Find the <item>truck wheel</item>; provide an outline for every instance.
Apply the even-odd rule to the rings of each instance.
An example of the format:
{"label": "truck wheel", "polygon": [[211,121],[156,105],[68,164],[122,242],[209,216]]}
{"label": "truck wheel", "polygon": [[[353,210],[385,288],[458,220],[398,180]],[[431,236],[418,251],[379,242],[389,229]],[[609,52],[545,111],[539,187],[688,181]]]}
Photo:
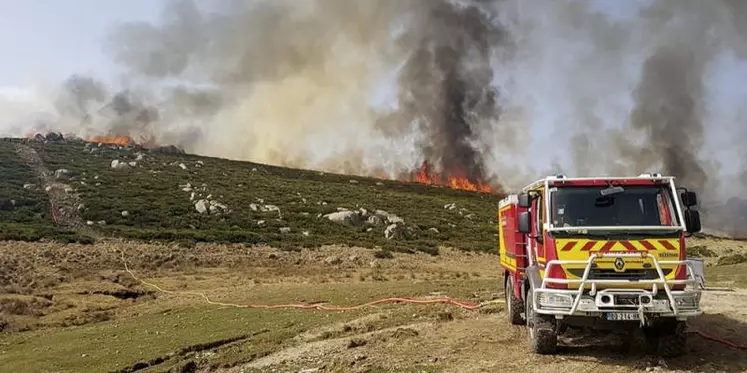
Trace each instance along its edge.
{"label": "truck wheel", "polygon": [[659,329],[657,352],[661,357],[678,357],[684,355],[687,350],[687,324],[683,321],[674,321],[674,322],[663,324]]}
{"label": "truck wheel", "polygon": [[557,348],[557,323],[553,316],[538,314],[534,313],[533,304],[532,305],[533,290],[530,288],[525,299],[525,317],[526,317],[529,341],[533,351],[539,354],[552,354],[556,352]]}
{"label": "truck wheel", "polygon": [[522,312],[524,308],[521,299],[517,298],[513,290],[513,283],[512,276],[509,275],[506,280],[504,287],[505,299],[507,310],[509,320],[512,325],[524,325],[525,321],[522,316]]}

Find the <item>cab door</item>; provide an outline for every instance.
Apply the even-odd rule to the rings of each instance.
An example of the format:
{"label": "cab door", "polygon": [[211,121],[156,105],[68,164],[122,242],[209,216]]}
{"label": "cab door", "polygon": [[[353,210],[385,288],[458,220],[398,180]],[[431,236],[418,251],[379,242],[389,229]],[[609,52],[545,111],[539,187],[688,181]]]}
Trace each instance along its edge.
{"label": "cab door", "polygon": [[540,265],[546,263],[546,255],[544,237],[545,207],[544,209],[544,190],[540,190],[536,198],[533,199],[532,206],[532,218],[533,220],[531,237],[529,239],[531,254]]}

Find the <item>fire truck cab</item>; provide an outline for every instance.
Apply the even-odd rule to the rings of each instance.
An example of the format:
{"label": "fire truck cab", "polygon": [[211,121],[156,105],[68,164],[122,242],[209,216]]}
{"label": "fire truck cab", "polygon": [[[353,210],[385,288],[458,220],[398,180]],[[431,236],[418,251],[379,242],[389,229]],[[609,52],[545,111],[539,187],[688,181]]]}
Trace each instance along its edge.
{"label": "fire truck cab", "polygon": [[498,218],[500,263],[503,269],[507,312],[510,324],[527,326],[530,345],[535,353],[550,354],[556,351],[559,335],[570,327],[622,331],[628,344],[637,336],[645,338],[645,345],[663,356],[678,356],[686,351],[686,319],[702,314],[700,300],[704,281],[702,261],[686,259],[685,237],[701,230],[696,193],[675,186],[675,178],[658,174],[643,174],[637,177],[604,177],[570,178],[560,175],[539,180],[500,201]]}

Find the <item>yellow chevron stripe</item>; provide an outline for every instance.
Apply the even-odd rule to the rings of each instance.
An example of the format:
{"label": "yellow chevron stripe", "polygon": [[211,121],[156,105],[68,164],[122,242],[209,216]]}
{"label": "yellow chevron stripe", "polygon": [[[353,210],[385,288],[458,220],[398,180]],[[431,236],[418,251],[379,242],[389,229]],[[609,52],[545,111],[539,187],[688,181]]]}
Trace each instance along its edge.
{"label": "yellow chevron stripe", "polygon": [[[560,239],[556,241],[556,246],[560,254],[561,253],[582,252],[586,251],[591,252],[600,252],[609,241],[600,240],[596,241],[587,239]],[[669,249],[657,239],[648,239],[646,240],[632,240],[628,241],[637,251],[663,251],[661,252],[674,251]],[[614,243],[614,245],[608,250],[613,252],[620,251],[628,251],[627,247],[618,241]],[[679,239],[664,239],[667,242],[673,247],[675,251],[679,250]],[[572,246],[570,250],[562,250],[570,243]],[[591,244],[590,250],[583,250],[583,248],[587,246],[587,244]],[[648,250],[647,246],[652,248],[652,250]],[[648,245],[644,244],[645,241]]]}

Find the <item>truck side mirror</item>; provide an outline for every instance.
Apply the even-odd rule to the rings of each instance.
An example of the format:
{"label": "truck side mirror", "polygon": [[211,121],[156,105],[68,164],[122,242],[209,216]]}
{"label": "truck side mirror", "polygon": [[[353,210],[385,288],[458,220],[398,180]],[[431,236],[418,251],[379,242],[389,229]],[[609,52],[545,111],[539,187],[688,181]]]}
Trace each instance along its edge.
{"label": "truck side mirror", "polygon": [[689,208],[697,205],[697,196],[695,192],[686,191],[681,193],[681,198],[683,205]]}
{"label": "truck side mirror", "polygon": [[518,229],[519,233],[526,234],[532,233],[531,232],[531,219],[530,212],[523,212],[519,214],[518,221]]}
{"label": "truck side mirror", "polygon": [[528,193],[522,193],[518,195],[518,207],[523,208],[529,208],[531,205],[531,201],[530,197]]}
{"label": "truck side mirror", "polygon": [[701,231],[701,223],[700,219],[699,212],[695,210],[686,210],[684,212],[685,224],[686,228],[689,233],[697,233]]}

